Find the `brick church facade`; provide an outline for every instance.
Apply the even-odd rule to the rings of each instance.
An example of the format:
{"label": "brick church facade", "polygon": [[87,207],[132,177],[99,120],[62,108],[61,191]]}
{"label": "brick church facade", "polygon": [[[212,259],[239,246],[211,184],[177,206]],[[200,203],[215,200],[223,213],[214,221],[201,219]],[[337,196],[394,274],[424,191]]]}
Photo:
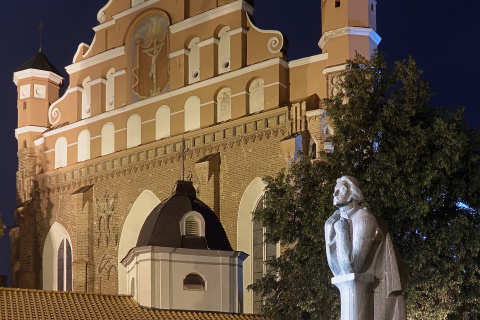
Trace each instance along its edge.
{"label": "brick church facade", "polygon": [[[18,141],[17,206],[15,216],[19,226],[9,229],[11,240],[11,281],[13,287],[52,290],[68,290],[108,294],[127,293],[126,269],[120,262],[136,244],[139,232],[149,213],[163,200],[169,197],[177,180],[191,180],[199,199],[208,205],[218,217],[234,250],[249,254],[243,265],[243,282],[245,287],[264,272],[262,263],[268,255],[279,254],[279,249],[263,244],[263,229],[252,221],[252,213],[261,201],[264,186],[261,177],[275,174],[293,162],[299,148],[305,153],[323,152],[331,147],[325,141],[333,131],[324,115],[321,101],[337,91],[346,60],[354,57],[356,51],[368,57],[381,40],[376,31],[376,0],[321,0],[322,22],[321,54],[292,61],[286,61],[285,40],[280,32],[258,29],[252,19],[254,0],[111,0],[97,13],[98,23],[91,45],[80,44],[71,64],[65,68],[70,77],[65,93],[60,97],[60,90],[65,80],[41,51],[14,73],[14,81],[18,89],[18,127],[15,133]],[[244,289],[244,312],[258,311],[258,298]]]}

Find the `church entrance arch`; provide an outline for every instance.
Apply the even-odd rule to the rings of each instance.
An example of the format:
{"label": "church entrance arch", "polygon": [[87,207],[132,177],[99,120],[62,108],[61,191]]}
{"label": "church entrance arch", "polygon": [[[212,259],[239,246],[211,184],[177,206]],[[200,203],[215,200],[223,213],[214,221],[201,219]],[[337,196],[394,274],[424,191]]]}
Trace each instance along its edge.
{"label": "church entrance arch", "polygon": [[119,242],[118,257],[118,264],[117,268],[118,272],[118,294],[128,294],[127,271],[125,267],[120,262],[136,244],[141,229],[146,219],[151,212],[160,202],[159,198],[150,190],[144,190],[138,197],[133,204],[124,222]]}

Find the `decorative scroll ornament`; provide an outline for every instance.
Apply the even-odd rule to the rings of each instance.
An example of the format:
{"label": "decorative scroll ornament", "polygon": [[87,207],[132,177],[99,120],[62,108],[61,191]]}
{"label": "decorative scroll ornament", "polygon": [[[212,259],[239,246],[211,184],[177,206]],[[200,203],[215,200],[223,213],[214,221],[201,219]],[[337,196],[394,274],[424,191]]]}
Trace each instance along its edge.
{"label": "decorative scroll ornament", "polygon": [[52,125],[54,125],[58,123],[61,117],[61,113],[59,109],[60,108],[54,107],[56,108],[52,108],[53,106],[54,105],[50,106],[48,114],[49,123]]}
{"label": "decorative scroll ornament", "polygon": [[278,53],[282,49],[281,40],[277,37],[273,37],[269,39],[268,44],[267,46],[269,51],[272,53]]}
{"label": "decorative scroll ornament", "polygon": [[250,18],[249,14],[247,12],[247,18],[249,23],[257,32],[265,34],[275,34],[268,40],[267,45],[268,50],[272,53],[276,53],[280,52],[283,47],[284,41],[282,33],[278,31],[274,30],[264,30],[260,29],[254,25]]}
{"label": "decorative scroll ornament", "polygon": [[106,18],[105,10],[110,6],[113,1],[114,0],[109,0],[109,1],[104,7],[100,9],[97,15],[97,20],[101,23],[105,22]]}

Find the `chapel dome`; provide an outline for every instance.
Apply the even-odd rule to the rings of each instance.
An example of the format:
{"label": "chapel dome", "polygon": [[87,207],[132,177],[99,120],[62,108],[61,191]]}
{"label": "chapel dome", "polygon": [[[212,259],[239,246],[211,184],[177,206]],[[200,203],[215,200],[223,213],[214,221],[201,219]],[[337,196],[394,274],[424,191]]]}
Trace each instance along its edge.
{"label": "chapel dome", "polygon": [[[177,181],[177,182],[172,192],[172,196],[163,201],[156,207],[152,211],[146,219],[144,224],[141,229],[137,242],[136,247],[149,246],[155,246],[181,248],[202,249],[229,251],[233,250],[231,246],[221,223],[213,211],[204,203],[196,198],[196,191],[191,181]],[[194,215],[199,219],[204,219],[198,228],[203,228],[199,234],[195,236],[189,235],[182,231],[182,224],[185,224],[185,217],[191,214]]]}
{"label": "chapel dome", "polygon": [[17,72],[29,69],[33,69],[52,72],[60,76],[61,76],[61,74],[55,67],[47,58],[41,51],[34,56],[15,71]]}

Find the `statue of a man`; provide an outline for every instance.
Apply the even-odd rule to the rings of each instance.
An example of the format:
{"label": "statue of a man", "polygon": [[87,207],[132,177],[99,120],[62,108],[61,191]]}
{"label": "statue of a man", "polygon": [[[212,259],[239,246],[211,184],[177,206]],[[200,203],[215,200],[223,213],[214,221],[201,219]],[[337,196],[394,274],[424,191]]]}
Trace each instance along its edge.
{"label": "statue of a man", "polygon": [[[349,319],[381,320],[388,319],[402,320],[406,318],[403,294],[409,280],[408,273],[388,232],[386,221],[375,215],[367,208],[360,205],[364,198],[360,187],[360,183],[355,177],[344,176],[338,179],[333,196],[333,204],[339,209],[325,222],[325,230],[326,250],[328,263],[334,275],[331,282],[341,289],[342,320]],[[350,310],[349,314],[364,314],[364,316],[344,317],[344,308],[343,304],[348,304],[360,308],[373,310]],[[355,292],[356,298],[344,297],[339,282],[349,282],[347,292]],[[350,301],[357,298],[365,301]],[[360,290],[354,286],[364,286]],[[368,280],[350,280],[352,279],[372,279]]]}

